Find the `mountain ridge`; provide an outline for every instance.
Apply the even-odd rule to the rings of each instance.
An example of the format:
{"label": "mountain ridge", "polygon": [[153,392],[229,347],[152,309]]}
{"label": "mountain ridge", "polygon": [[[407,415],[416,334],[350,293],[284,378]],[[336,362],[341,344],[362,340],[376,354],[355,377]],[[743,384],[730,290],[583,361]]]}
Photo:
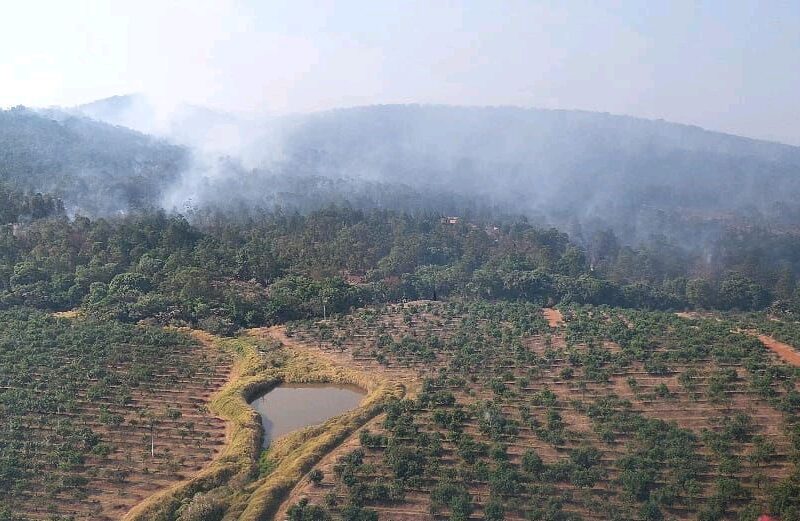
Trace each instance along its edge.
{"label": "mountain ridge", "polygon": [[[615,230],[628,242],[644,241],[656,233],[679,238],[688,224],[746,222],[786,228],[800,227],[800,213],[793,202],[800,199],[800,147],[711,131],[692,125],[588,111],[507,107],[470,107],[412,104],[362,106],[268,118],[254,123],[220,117],[183,119],[191,124],[173,126],[175,149],[169,149],[170,134],[161,134],[160,140],[137,133],[126,135],[126,127],[106,127],[75,112],[50,111],[63,125],[86,128],[86,156],[113,163],[113,178],[140,193],[132,198],[123,196],[124,210],[149,204],[174,209],[209,206],[270,208],[282,201],[303,212],[321,205],[347,200],[347,192],[324,194],[325,186],[348,186],[357,204],[383,208],[391,198],[375,195],[381,189],[423,194],[427,210],[454,212],[453,201],[480,201],[480,207],[532,217],[537,223],[566,229]],[[91,134],[112,135],[133,147],[124,153],[149,154],[151,167],[160,153],[172,158],[142,178],[142,166],[130,158],[128,165],[93,149]],[[88,104],[106,114],[97,108],[139,106],[144,97],[119,96]],[[36,151],[48,155],[42,144],[27,146],[30,163],[36,163]],[[339,185],[305,181],[324,178],[349,180]],[[109,205],[79,205],[104,213]],[[63,185],[57,194],[69,205],[70,198]],[[51,189],[53,180],[29,188]],[[309,185],[320,192],[307,193]]]}

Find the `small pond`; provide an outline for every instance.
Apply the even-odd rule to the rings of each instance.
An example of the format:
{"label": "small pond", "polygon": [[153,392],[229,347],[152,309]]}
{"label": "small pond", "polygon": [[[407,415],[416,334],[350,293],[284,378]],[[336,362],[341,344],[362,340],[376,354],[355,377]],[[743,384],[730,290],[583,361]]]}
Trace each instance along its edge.
{"label": "small pond", "polygon": [[365,396],[364,391],[354,386],[330,384],[282,384],[249,403],[260,414],[264,431],[263,446],[267,447],[271,441],[285,434],[301,428],[322,423],[332,417],[356,408]]}

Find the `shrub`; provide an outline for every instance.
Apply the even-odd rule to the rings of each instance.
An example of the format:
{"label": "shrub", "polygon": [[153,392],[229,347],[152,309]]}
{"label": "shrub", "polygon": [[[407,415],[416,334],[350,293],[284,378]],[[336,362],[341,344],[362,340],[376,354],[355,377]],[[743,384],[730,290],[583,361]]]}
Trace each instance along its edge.
{"label": "shrub", "polygon": [[220,521],[225,513],[228,504],[217,494],[211,492],[209,493],[199,493],[194,496],[191,501],[179,510],[177,521]]}
{"label": "shrub", "polygon": [[316,485],[320,484],[324,477],[324,476],[323,472],[319,469],[314,468],[309,474],[309,477],[310,481]]}

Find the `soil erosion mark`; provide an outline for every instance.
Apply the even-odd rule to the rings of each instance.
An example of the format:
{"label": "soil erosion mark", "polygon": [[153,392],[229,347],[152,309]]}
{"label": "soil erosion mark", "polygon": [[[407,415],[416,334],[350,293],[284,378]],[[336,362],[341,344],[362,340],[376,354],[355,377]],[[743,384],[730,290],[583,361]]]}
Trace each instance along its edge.
{"label": "soil erosion mark", "polygon": [[800,366],[800,353],[791,346],[777,340],[770,336],[762,334],[758,334],[758,339],[769,349],[777,354],[781,359],[794,366]]}

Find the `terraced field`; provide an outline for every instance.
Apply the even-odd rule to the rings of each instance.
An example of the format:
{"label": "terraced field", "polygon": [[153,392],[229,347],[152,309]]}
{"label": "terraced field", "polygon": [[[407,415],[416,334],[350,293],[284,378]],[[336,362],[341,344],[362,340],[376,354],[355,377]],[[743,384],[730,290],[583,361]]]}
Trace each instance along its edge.
{"label": "terraced field", "polygon": [[[463,304],[425,302],[362,311],[330,321],[294,324],[286,328],[287,341],[357,367],[403,381],[420,383],[416,398],[395,402],[323,460],[295,488],[278,517],[293,519],[684,519],[755,519],[760,513],[773,512],[790,519],[796,502],[788,478],[798,470],[798,372],[731,321],[602,308],[563,309],[564,323],[528,304]],[[778,330],[782,325],[760,322],[755,325]]]}
{"label": "terraced field", "polygon": [[61,318],[25,310],[0,313],[0,512],[12,519],[118,520],[133,506],[154,492],[194,474],[212,460],[225,443],[225,423],[207,412],[207,400],[227,379],[231,363],[226,357],[178,332],[73,318]]}
{"label": "terraced field", "polygon": [[[400,520],[754,519],[767,511],[791,520],[800,499],[796,492],[800,446],[800,373],[758,339],[780,342],[788,349],[800,336],[798,326],[755,315],[737,317],[684,315],[592,307],[543,310],[531,304],[420,302],[361,310],[327,320],[250,330],[238,339],[223,339],[174,331],[17,310],[0,315],[0,513],[4,519],[120,519],[133,505],[179,481],[185,484],[138,511],[135,519],[184,520],[188,511],[198,516],[206,496],[223,519]],[[277,440],[257,465],[259,422],[244,400],[277,382],[355,382],[371,392],[361,408]],[[235,362],[236,376],[220,404],[236,425],[235,443],[210,467],[226,441],[225,424],[208,412],[209,397],[226,382]]]}

